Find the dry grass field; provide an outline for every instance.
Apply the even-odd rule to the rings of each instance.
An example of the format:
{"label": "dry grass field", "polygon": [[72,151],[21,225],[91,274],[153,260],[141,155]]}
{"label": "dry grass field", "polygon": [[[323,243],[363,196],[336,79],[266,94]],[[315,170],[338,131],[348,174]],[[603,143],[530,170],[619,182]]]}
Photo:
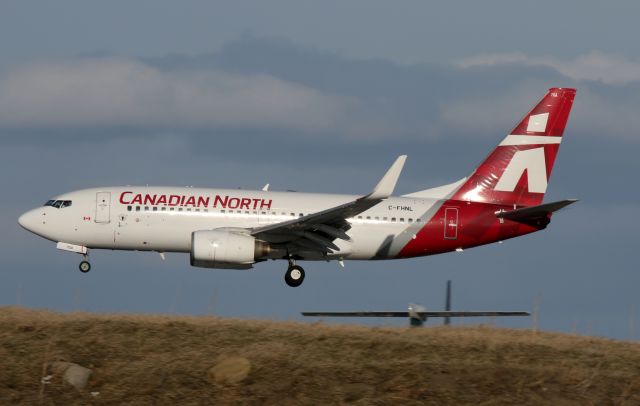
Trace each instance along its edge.
{"label": "dry grass field", "polygon": [[[205,317],[100,315],[81,313],[65,314],[12,307],[0,307],[0,404],[55,405],[84,404],[154,405],[261,404],[286,405],[302,404],[485,405],[640,405],[640,344],[579,336],[482,327],[379,328],[239,320]],[[51,363],[57,361],[73,362],[93,371],[85,389],[77,389],[64,381],[62,371],[52,371]]]}

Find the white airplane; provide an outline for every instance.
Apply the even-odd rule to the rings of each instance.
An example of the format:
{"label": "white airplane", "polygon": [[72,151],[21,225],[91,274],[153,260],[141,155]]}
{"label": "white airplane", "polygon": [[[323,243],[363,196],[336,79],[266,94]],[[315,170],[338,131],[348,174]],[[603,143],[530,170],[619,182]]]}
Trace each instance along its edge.
{"label": "white airplane", "polygon": [[87,273],[91,267],[88,259],[89,249],[129,250],[190,253],[191,266],[211,268],[250,269],[255,263],[272,259],[284,259],[290,263],[284,277],[289,286],[300,286],[306,274],[296,261],[304,260],[377,260],[415,257],[454,251],[508,239],[544,229],[547,225],[553,212],[574,202],[570,200],[541,204],[574,98],[575,89],[552,88],[534,108],[469,176],[452,184],[395,197],[391,196],[407,156],[399,156],[371,192],[363,196],[268,191],[268,186],[259,191],[168,187],[102,187],[65,193],[22,215],[18,221],[23,228],[57,243],[57,248],[83,255],[80,270]]}
{"label": "white airplane", "polygon": [[428,311],[426,307],[415,304],[409,304],[407,311],[339,311],[301,312],[302,315],[308,317],[344,317],[355,318],[368,317],[372,318],[389,317],[400,317],[409,319],[409,325],[413,327],[423,326],[429,318],[443,318],[444,325],[450,325],[450,318],[489,317],[501,317],[530,316],[530,313],[522,311],[451,311],[451,282],[449,279],[446,286],[445,307],[445,311]]}
{"label": "white airplane", "polygon": [[409,304],[407,311],[357,311],[335,312],[302,312],[301,315],[309,317],[347,317],[352,318],[369,317],[373,318],[388,317],[400,317],[409,319],[410,326],[423,326],[428,318],[442,318],[446,319],[453,318],[486,317],[501,317],[530,316],[530,313],[521,311],[428,311],[424,306],[413,304]]}

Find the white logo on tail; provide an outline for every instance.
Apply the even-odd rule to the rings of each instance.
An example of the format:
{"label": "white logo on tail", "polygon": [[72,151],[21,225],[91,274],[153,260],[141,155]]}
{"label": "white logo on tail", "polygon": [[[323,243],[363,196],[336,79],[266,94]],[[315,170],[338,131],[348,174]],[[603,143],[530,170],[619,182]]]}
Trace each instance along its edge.
{"label": "white logo on tail", "polygon": [[516,151],[513,157],[498,182],[494,190],[498,191],[513,192],[525,169],[527,174],[529,192],[534,193],[546,193],[547,184],[546,161],[543,147],[520,151]]}
{"label": "white logo on tail", "polygon": [[527,131],[530,132],[540,132],[544,133],[546,130],[549,115],[548,111],[547,113],[543,113],[535,115],[531,115],[528,120]]}

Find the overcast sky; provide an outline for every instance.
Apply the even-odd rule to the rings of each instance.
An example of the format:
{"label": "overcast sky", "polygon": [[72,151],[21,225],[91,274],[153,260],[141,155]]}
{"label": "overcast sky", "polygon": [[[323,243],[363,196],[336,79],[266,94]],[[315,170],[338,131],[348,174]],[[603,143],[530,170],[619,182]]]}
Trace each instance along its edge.
{"label": "overcast sky", "polygon": [[[5,0],[0,8],[0,183],[2,194],[0,262],[0,303],[63,310],[205,314],[250,318],[298,319],[303,310],[402,310],[412,301],[437,311],[443,306],[445,280],[454,280],[454,310],[530,310],[539,296],[541,328],[626,339],[640,337],[639,261],[637,254],[640,200],[637,178],[640,167],[640,51],[637,2],[485,2],[363,1],[186,1],[36,2]],[[133,184],[258,188],[270,182],[272,189],[366,194],[398,154],[410,155],[396,191],[406,193],[456,180],[468,174],[543,94],[555,85],[579,89],[546,199],[578,198],[582,201],[555,216],[549,228],[541,233],[463,252],[401,261],[335,263],[306,263],[306,283],[294,290],[283,283],[284,262],[261,264],[250,272],[189,268],[188,255],[172,254],[164,261],[153,253],[92,252],[93,270],[85,276],[77,270],[79,256],[56,250],[54,245],[19,228],[17,216],[57,194],[86,187]],[[532,320],[499,320],[498,325],[528,327]],[[404,325],[406,321],[380,320],[378,324]]]}

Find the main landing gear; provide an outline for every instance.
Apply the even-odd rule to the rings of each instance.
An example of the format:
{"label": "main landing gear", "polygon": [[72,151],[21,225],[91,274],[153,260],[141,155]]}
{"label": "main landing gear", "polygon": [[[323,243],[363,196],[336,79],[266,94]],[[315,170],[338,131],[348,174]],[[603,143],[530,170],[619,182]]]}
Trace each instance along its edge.
{"label": "main landing gear", "polygon": [[91,267],[91,265],[89,261],[88,262],[88,257],[87,255],[83,255],[83,259],[80,263],[79,265],[79,269],[82,273],[86,273],[90,271]]}
{"label": "main landing gear", "polygon": [[301,266],[295,265],[295,261],[293,259],[289,259],[289,266],[285,274],[284,279],[288,286],[293,287],[297,287],[301,285],[305,277],[305,273],[303,268]]}

